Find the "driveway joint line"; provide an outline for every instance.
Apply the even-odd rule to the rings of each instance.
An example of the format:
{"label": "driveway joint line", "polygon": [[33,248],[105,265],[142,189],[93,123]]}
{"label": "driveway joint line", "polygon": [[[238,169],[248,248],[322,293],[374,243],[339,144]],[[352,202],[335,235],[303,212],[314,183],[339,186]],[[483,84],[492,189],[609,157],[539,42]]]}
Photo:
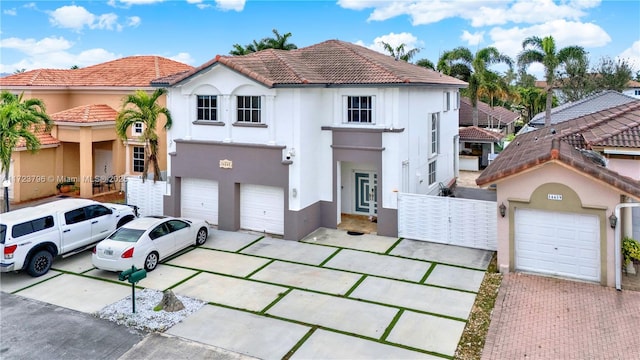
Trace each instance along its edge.
{"label": "driveway joint line", "polygon": [[383,253],[386,255],[390,255],[390,252],[405,238],[398,238],[398,240],[388,249]]}
{"label": "driveway joint line", "polygon": [[380,339],[382,341],[386,341],[386,340],[396,323],[397,323],[404,312],[404,309],[399,309],[398,311],[385,330],[383,334]]}
{"label": "driveway joint line", "polygon": [[260,266],[256,269],[244,277],[245,279],[249,279],[249,278],[268,266],[278,260],[275,259],[271,259],[271,261],[269,261],[266,263]]}
{"label": "driveway joint line", "polygon": [[[42,280],[27,286],[13,291],[11,294],[16,294],[19,292],[30,288],[43,283],[51,279],[57,278],[65,273],[61,272],[60,273],[48,278]],[[57,270],[53,269],[56,271],[60,271],[61,270]]]}
{"label": "driveway joint line", "polygon": [[344,297],[349,297],[352,292],[363,282],[368,275],[366,274],[365,274],[361,276],[354,284],[344,295]]}
{"label": "driveway joint line", "polygon": [[264,314],[272,307],[276,304],[294,289],[290,288],[278,294],[277,298],[275,299],[269,304],[258,313],[260,314]]}
{"label": "driveway joint line", "polygon": [[191,275],[190,275],[185,278],[166,288],[166,290],[169,290],[174,288],[192,279],[203,272],[204,271],[200,270]]}
{"label": "driveway joint line", "polygon": [[419,282],[421,284],[425,284],[425,282],[430,275],[434,270],[437,265],[438,264],[432,263],[425,273],[425,274]]}
{"label": "driveway joint line", "polygon": [[265,236],[260,236],[255,240],[241,248],[237,250],[232,252],[233,253],[240,253],[244,250],[252,246],[261,240],[265,238]]}
{"label": "driveway joint line", "polygon": [[284,355],[286,356],[283,356],[282,360],[288,360],[306,341],[317,329],[317,328],[318,327],[314,326]]}
{"label": "driveway joint line", "polygon": [[339,253],[343,249],[339,248],[330,255],[323,261],[319,264],[318,263],[318,267],[322,267],[329,261]]}

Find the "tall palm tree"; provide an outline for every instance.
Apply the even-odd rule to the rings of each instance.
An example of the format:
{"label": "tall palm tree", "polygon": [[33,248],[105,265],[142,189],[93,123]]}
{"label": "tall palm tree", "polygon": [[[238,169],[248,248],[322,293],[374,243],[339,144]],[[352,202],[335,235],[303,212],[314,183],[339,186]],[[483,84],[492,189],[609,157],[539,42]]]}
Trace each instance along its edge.
{"label": "tall palm tree", "polygon": [[533,36],[525,39],[522,44],[523,50],[518,56],[518,63],[521,67],[525,67],[533,63],[539,63],[543,65],[545,69],[546,90],[547,94],[546,98],[545,121],[545,126],[551,126],[552,91],[556,81],[556,72],[560,66],[572,61],[578,61],[586,57],[587,53],[581,46],[570,46],[557,50],[554,38],[550,35],[543,38]]}
{"label": "tall palm tree", "polygon": [[499,78],[498,74],[488,69],[490,65],[501,63],[505,64],[512,68],[513,62],[511,58],[501,53],[494,47],[481,48],[474,56],[468,48],[463,47],[459,47],[452,50],[444,52],[441,56],[438,62],[437,69],[448,75],[459,78],[468,82],[469,86],[467,91],[472,105],[472,117],[474,126],[478,126],[478,110],[477,105],[479,89],[483,83],[488,84],[495,78]]}
{"label": "tall palm tree", "polygon": [[154,183],[160,179],[160,170],[158,162],[158,137],[156,131],[159,115],[164,115],[166,119],[164,129],[170,129],[172,125],[172,117],[168,109],[157,104],[157,100],[168,91],[163,88],[158,88],[150,95],[146,92],[142,90],[138,90],[133,94],[126,96],[123,101],[122,109],[118,114],[116,118],[116,132],[121,139],[126,140],[128,129],[136,123],[142,123],[144,130],[139,139],[145,143],[145,159],[142,176],[143,183],[147,177],[149,165],[153,163],[153,170],[154,174],[153,179]]}
{"label": "tall palm tree", "polygon": [[419,48],[415,48],[408,51],[405,50],[406,44],[402,43],[395,47],[395,48],[388,43],[381,41],[381,43],[385,50],[393,57],[397,60],[401,60],[407,62],[409,62],[420,50]]}
{"label": "tall palm tree", "polygon": [[[23,139],[28,150],[35,153],[40,147],[40,142],[34,132],[38,127],[44,126],[46,130],[50,129],[52,122],[48,115],[43,101],[39,99],[29,99],[23,100],[23,93],[16,95],[7,91],[3,91],[0,95],[0,163],[2,172],[5,180],[9,180],[9,175],[11,159],[13,150],[18,144]],[[9,188],[3,186],[5,203],[4,210],[9,212]]]}
{"label": "tall palm tree", "polygon": [[436,70],[435,64],[431,61],[428,59],[424,58],[419,60],[414,63],[418,66],[424,67],[432,70]]}
{"label": "tall palm tree", "polygon": [[296,45],[287,41],[292,35],[290,32],[283,35],[280,34],[277,29],[273,29],[272,31],[275,37],[265,37],[259,41],[253,40],[252,43],[243,46],[239,44],[234,44],[232,50],[228,53],[231,55],[246,55],[255,52],[267,49],[271,49],[290,50],[297,49]]}

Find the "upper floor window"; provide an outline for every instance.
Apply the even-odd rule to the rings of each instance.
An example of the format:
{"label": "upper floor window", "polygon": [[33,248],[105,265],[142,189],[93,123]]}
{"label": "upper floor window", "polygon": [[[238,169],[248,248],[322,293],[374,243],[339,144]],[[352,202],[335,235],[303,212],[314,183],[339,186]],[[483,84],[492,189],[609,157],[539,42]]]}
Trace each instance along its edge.
{"label": "upper floor window", "polygon": [[237,121],[240,122],[257,123],[261,123],[261,96],[237,96]]}
{"label": "upper floor window", "polygon": [[432,113],[431,116],[431,155],[434,155],[438,153],[440,149],[439,148],[439,132],[440,114],[438,113]]}
{"label": "upper floor window", "polygon": [[447,92],[444,93],[444,111],[449,111],[451,108],[451,93],[447,91]]}
{"label": "upper floor window", "polygon": [[637,97],[638,96],[640,95],[640,90],[635,90],[634,93]]}
{"label": "upper floor window", "polygon": [[143,131],[143,123],[141,122],[135,122],[133,125],[133,134],[136,135],[141,135]]}
{"label": "upper floor window", "polygon": [[455,91],[455,109],[459,109],[460,107],[460,94],[458,90],[456,93]]}
{"label": "upper floor window", "polygon": [[428,164],[428,177],[429,185],[434,184],[436,181],[436,161],[434,160]]}
{"label": "upper floor window", "polygon": [[196,120],[204,120],[217,121],[217,96],[213,95],[197,95],[197,116]]}
{"label": "upper floor window", "polygon": [[372,115],[373,105],[372,96],[348,96],[347,101],[347,122],[352,123],[373,123]]}

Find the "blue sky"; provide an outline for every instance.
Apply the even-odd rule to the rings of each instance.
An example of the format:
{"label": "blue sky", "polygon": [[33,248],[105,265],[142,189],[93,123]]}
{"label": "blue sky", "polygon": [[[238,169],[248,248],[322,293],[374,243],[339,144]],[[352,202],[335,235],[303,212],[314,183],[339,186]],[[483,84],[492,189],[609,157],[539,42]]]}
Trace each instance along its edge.
{"label": "blue sky", "polygon": [[[442,52],[462,45],[474,51],[487,46],[494,46],[514,58],[521,49],[522,40],[529,36],[553,35],[559,46],[580,45],[588,51],[593,65],[603,56],[624,58],[631,62],[635,70],[640,70],[640,1],[560,0],[442,0],[420,1],[347,0],[331,1],[161,0],[59,1],[1,1],[0,6],[0,73],[13,73],[16,69],[59,68],[65,69],[75,65],[86,66],[130,55],[160,55],[197,66],[219,55],[227,55],[235,43],[245,45],[253,40],[273,35],[270,30],[276,29],[281,33],[292,32],[290,41],[302,48],[331,38],[352,42],[381,51],[381,40],[395,46],[401,43],[421,49],[412,61],[427,58],[435,63]],[[542,78],[541,68],[534,65],[529,71]]]}

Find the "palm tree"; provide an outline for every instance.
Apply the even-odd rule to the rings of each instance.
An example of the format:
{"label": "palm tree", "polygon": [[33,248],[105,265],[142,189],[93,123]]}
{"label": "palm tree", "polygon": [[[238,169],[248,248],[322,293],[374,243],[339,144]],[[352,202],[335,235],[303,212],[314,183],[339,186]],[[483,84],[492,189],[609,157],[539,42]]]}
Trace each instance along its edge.
{"label": "palm tree", "polygon": [[[52,122],[46,113],[46,109],[42,100],[38,99],[29,99],[23,100],[23,93],[16,95],[7,91],[3,91],[0,95],[0,163],[2,172],[5,180],[9,180],[9,173],[12,154],[13,150],[18,144],[23,139],[28,150],[35,153],[40,147],[40,141],[34,133],[37,127],[44,126],[47,131],[51,128]],[[5,211],[9,211],[9,194],[8,187],[4,187]]]}
{"label": "palm tree", "polygon": [[145,143],[145,153],[146,157],[142,175],[143,183],[147,176],[149,165],[153,164],[154,177],[153,178],[154,183],[160,179],[160,171],[158,163],[158,137],[156,131],[158,119],[159,115],[163,114],[166,119],[164,129],[170,129],[172,125],[172,118],[170,112],[167,108],[158,105],[157,101],[162,95],[166,94],[167,90],[163,88],[158,88],[150,95],[146,92],[142,90],[138,90],[133,94],[126,96],[123,101],[122,109],[118,114],[116,118],[116,132],[121,139],[127,140],[127,130],[134,124],[139,122],[144,125],[144,130],[139,139]]}
{"label": "palm tree", "polygon": [[433,62],[428,59],[424,58],[424,59],[417,60],[415,64],[418,66],[424,67],[432,70],[436,70],[436,68]]}
{"label": "palm tree", "polygon": [[276,38],[266,37],[260,40],[259,42],[255,40],[245,46],[238,44],[234,44],[232,50],[228,53],[231,55],[246,55],[255,52],[267,49],[271,49],[290,50],[297,49],[296,45],[287,41],[293,35],[289,32],[282,35],[275,29],[272,30]]}
{"label": "palm tree", "polygon": [[550,36],[542,38],[535,36],[524,39],[522,44],[523,50],[518,56],[518,63],[521,67],[525,67],[533,63],[539,63],[543,65],[545,69],[546,93],[545,126],[550,126],[551,122],[552,91],[556,81],[556,71],[560,66],[572,61],[578,61],[587,55],[586,51],[581,46],[569,46],[556,51],[556,46],[554,38]]}
{"label": "palm tree", "polygon": [[403,43],[394,48],[389,44],[381,40],[381,43],[386,51],[393,57],[397,60],[401,60],[407,62],[409,62],[420,50],[419,48],[415,48],[408,51],[405,50],[406,44]]}
{"label": "palm tree", "polygon": [[479,50],[474,56],[468,48],[463,47],[459,47],[443,53],[438,62],[437,69],[448,75],[459,78],[468,82],[469,86],[467,91],[472,105],[472,117],[474,126],[478,126],[478,112],[477,103],[479,90],[483,83],[487,86],[495,78],[499,78],[498,74],[488,69],[489,65],[503,63],[512,68],[513,62],[508,56],[501,53],[494,47],[489,47]]}

